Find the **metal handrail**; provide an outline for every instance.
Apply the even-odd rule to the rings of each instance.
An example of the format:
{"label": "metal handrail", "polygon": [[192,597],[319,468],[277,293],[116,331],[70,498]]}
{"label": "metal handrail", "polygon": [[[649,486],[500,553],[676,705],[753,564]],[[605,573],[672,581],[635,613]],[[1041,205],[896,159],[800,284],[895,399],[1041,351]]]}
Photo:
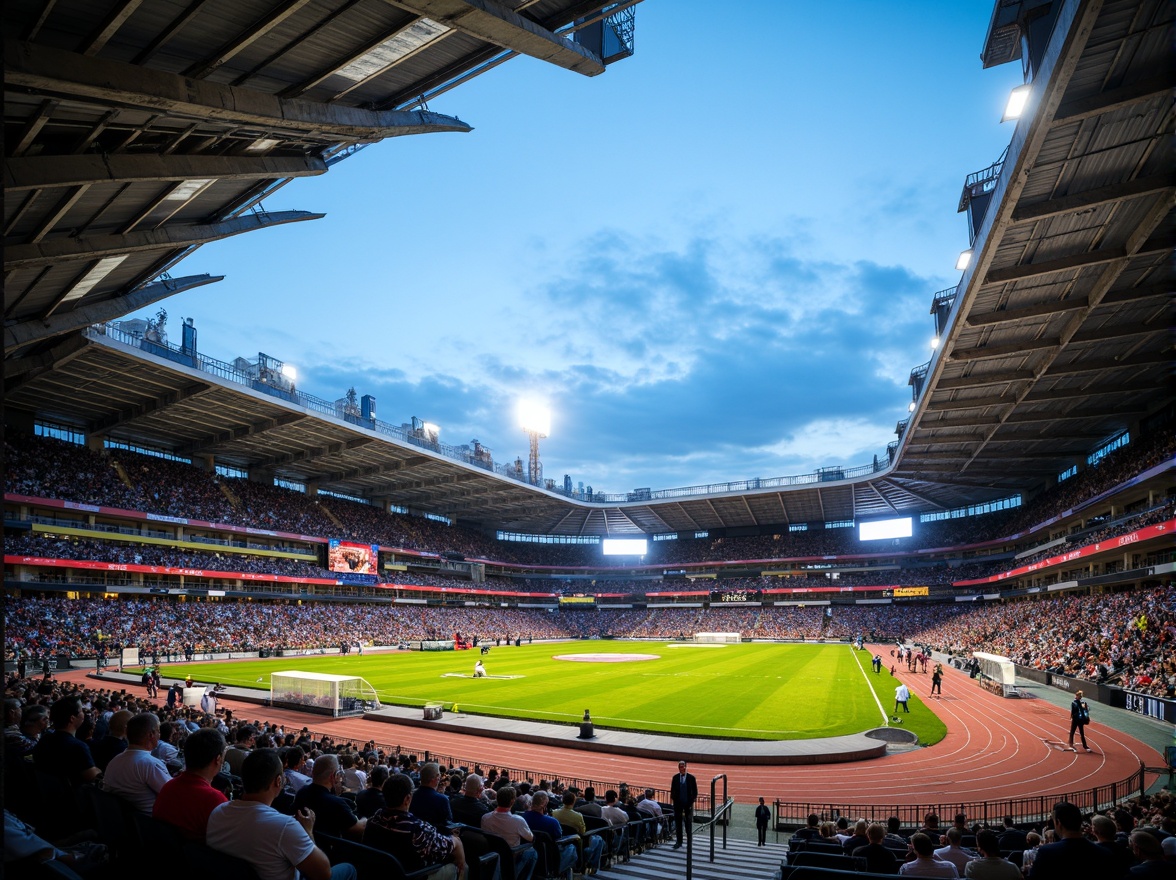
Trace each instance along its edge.
{"label": "metal handrail", "polygon": [[1042,822],[1051,815],[1055,803],[1064,800],[1074,803],[1085,813],[1099,812],[1146,792],[1147,767],[1140,761],[1139,769],[1126,778],[1099,786],[1054,794],[991,801],[949,802],[934,804],[885,804],[875,800],[867,803],[811,803],[774,801],[776,826],[803,826],[809,813],[815,813],[824,820],[847,816],[898,817],[905,827],[917,827],[928,812],[943,816],[963,812],[971,820],[997,826],[1005,816],[1011,816],[1017,824]]}
{"label": "metal handrail", "polygon": [[[729,797],[727,789],[728,781],[727,774],[721,773],[712,777],[710,784],[710,803],[712,807],[711,819],[701,825],[702,830],[709,830],[710,837],[709,852],[709,861],[713,863],[715,859],[715,830],[716,826],[734,806],[734,799]],[[693,825],[687,826],[686,880],[692,880],[693,856]],[[716,799],[716,783],[722,779],[722,806],[715,810],[714,805],[718,803]],[[722,821],[723,849],[727,849],[727,833],[728,821]]]}

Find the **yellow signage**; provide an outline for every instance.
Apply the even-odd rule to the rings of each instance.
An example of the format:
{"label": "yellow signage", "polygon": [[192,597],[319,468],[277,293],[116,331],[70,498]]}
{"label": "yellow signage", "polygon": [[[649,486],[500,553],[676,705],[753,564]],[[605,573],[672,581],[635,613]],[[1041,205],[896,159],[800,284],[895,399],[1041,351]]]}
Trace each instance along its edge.
{"label": "yellow signage", "polygon": [[897,587],[893,589],[893,597],[908,597],[929,596],[929,587],[922,586],[920,587]]}

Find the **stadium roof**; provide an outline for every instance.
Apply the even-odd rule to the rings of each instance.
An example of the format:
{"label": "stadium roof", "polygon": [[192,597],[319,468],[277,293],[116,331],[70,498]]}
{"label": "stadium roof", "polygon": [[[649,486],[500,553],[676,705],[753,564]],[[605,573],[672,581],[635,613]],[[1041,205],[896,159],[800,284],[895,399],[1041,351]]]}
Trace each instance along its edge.
{"label": "stadium roof", "polygon": [[44,353],[87,324],[114,319],[183,290],[219,281],[220,275],[168,276],[167,272],[200,245],[243,233],[324,216],[309,210],[263,210],[261,203],[292,178],[317,175],[362,146],[391,137],[472,130],[464,120],[427,111],[427,100],[516,55],[528,55],[591,77],[632,52],[632,0],[601,19],[602,0],[116,0],[13,0],[4,4],[5,246],[5,357]]}
{"label": "stadium roof", "polygon": [[[1171,406],[1172,251],[1176,181],[1172,163],[1173,9],[1162,0],[1058,0],[1054,3],[998,0],[983,50],[984,65],[1022,60],[1031,96],[1006,153],[993,166],[967,178],[961,200],[974,236],[971,261],[958,286],[935,295],[931,308],[942,340],[932,360],[912,371],[913,409],[886,461],[799,477],[580,498],[528,485],[512,465],[492,465],[470,449],[442,446],[419,432],[368,420],[352,408],[285,392],[229,365],[95,329],[22,345],[20,358],[6,360],[7,407],[122,442],[157,447],[374,499],[511,531],[563,535],[652,533],[842,520],[965,507],[1043,486],[1104,442]],[[524,4],[550,26],[591,4]],[[39,299],[5,291],[17,328],[45,322],[22,301]],[[418,84],[390,96],[380,106],[405,106]],[[243,60],[234,74],[219,79],[233,82],[251,69]],[[363,6],[465,6],[453,2]],[[30,131],[42,111],[28,110]],[[435,71],[418,86],[441,81]],[[474,65],[475,46],[461,56]]]}

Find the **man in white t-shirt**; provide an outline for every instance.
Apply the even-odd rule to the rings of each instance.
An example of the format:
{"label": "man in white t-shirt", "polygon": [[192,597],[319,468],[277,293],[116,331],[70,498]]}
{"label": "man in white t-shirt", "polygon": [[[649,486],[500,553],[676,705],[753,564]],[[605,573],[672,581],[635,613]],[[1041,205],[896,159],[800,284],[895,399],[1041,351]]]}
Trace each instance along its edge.
{"label": "man in white t-shirt", "polygon": [[286,816],[273,809],[271,804],[284,787],[283,766],[277,752],[271,748],[250,751],[242,763],[243,797],[218,806],[209,816],[206,841],[211,848],[248,861],[262,880],[357,880],[357,872],[352,865],[344,863],[331,867],[327,855],[313,842],[314,813],[305,808],[293,816]]}
{"label": "man in white t-shirt", "polygon": [[[519,815],[513,813],[512,808],[516,799],[516,790],[510,786],[504,786],[498,791],[496,809],[484,815],[481,820],[481,829],[505,839],[512,848],[518,846],[522,842],[532,842],[534,836],[527,822]],[[537,862],[537,851],[532,847],[515,852],[515,880],[529,880]]]}
{"label": "man in white t-shirt", "polygon": [[138,811],[147,815],[151,815],[157,794],[172,777],[164,762],[153,756],[152,751],[158,743],[160,734],[160,723],[158,717],[151,713],[141,713],[128,720],[126,730],[128,747],[109,761],[103,779],[103,787],[129,803]]}
{"label": "man in white t-shirt", "polygon": [[905,712],[909,714],[909,709],[908,702],[910,698],[910,693],[909,689],[905,683],[901,683],[896,687],[895,700],[895,713],[897,713],[900,704]]}

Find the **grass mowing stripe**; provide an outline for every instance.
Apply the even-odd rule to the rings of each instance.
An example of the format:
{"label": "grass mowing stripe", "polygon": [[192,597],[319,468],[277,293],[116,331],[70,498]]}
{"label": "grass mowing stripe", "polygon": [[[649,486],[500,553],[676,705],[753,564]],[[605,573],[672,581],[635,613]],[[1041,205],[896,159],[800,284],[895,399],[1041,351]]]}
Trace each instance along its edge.
{"label": "grass mowing stripe", "polygon": [[[867,675],[864,689],[861,662],[846,655],[843,644],[744,643],[704,651],[670,650],[666,642],[583,641],[495,648],[482,659],[490,676],[519,677],[474,679],[470,675],[478,652],[429,652],[291,657],[206,664],[171,664],[166,673],[252,688],[260,675],[268,683],[270,673],[288,669],[358,675],[368,680],[384,702],[417,707],[427,702],[457,703],[463,712],[575,723],[587,707],[600,726],[688,735],[757,739],[798,739],[852,734],[877,726],[877,707],[888,696],[877,689],[893,679]],[[903,721],[927,743],[943,738],[945,727],[917,700],[911,699],[912,714]],[[555,655],[637,653],[657,655],[655,660],[606,663],[567,662],[553,659]]]}

